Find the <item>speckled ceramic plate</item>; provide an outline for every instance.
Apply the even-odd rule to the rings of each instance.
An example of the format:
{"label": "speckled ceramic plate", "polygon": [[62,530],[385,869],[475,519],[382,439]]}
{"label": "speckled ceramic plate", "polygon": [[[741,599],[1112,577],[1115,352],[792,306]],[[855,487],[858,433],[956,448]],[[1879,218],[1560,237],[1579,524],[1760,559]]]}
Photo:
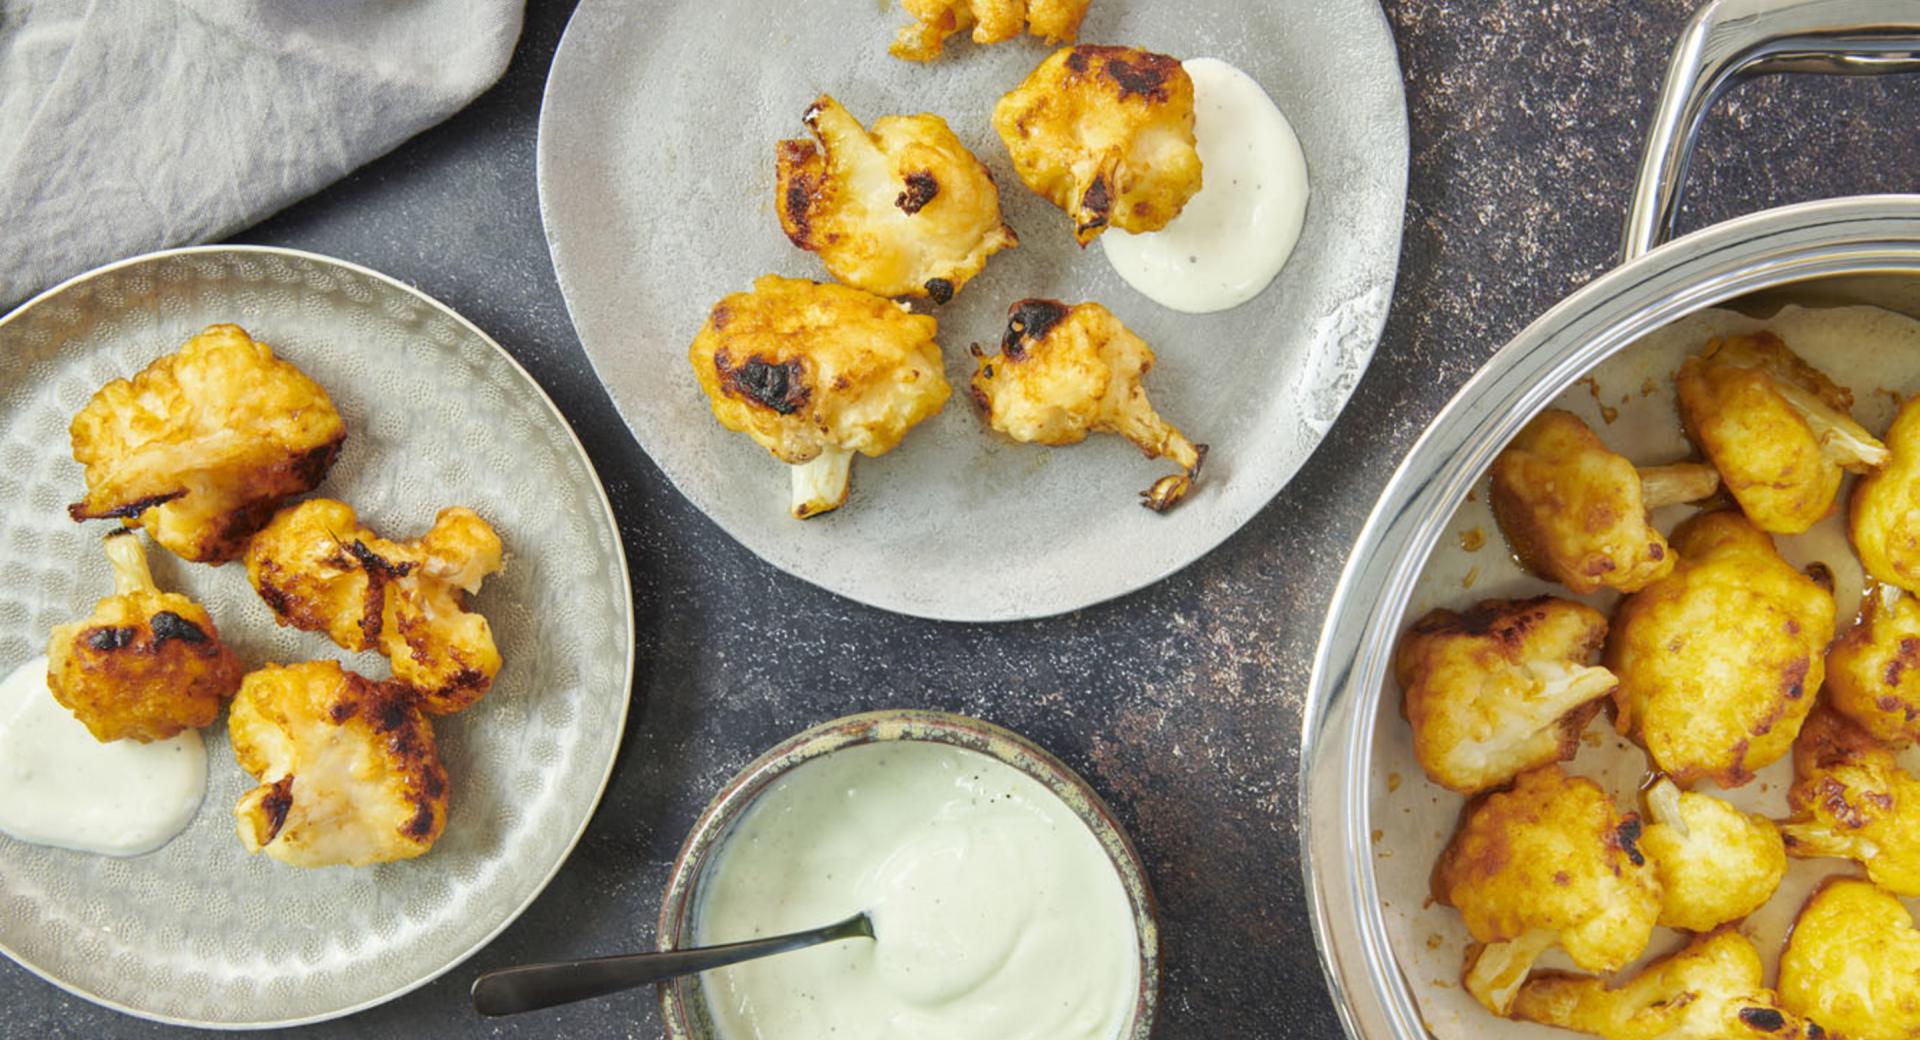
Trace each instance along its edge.
{"label": "speckled ceramic plate", "polygon": [[[63,507],[83,492],[82,470],[68,456],[67,421],[102,383],[137,371],[212,322],[237,322],[324,385],[349,424],[349,440],[319,493],[351,502],[371,527],[394,536],[417,536],[443,505],[470,505],[498,528],[508,551],[507,565],[471,601],[490,620],[506,664],[487,697],[465,713],[433,721],[441,753],[453,782],[448,826],[434,850],[416,860],[361,869],[298,870],[244,852],[234,832],[232,805],[253,782],[235,765],[222,724],[208,730],[210,789],[197,817],[180,837],[153,854],[120,860],[28,845],[0,835],[0,950],[39,975],[85,998],[146,1018],[230,1029],[286,1025],[350,1013],[411,990],[456,965],[514,919],[554,875],[585,827],[609,775],[625,720],[631,674],[631,602],[624,555],[603,489],[569,427],[534,381],[491,339],[445,307],[390,278],[327,258],[278,249],[213,247],[156,254],[112,265],[57,287],[0,320],[0,612],[0,669],[9,670],[41,652],[50,626],[84,615],[112,584],[99,541],[107,526],[70,522]],[[373,678],[388,674],[378,655],[345,655],[321,635],[278,628],[239,566],[193,566],[151,549],[157,580],[201,600],[247,665],[334,656]]]}
{"label": "speckled ceramic plate", "polygon": [[[1313,192],[1301,241],[1289,266],[1263,295],[1239,309],[1203,317],[1178,314],[1152,303],[1118,279],[1097,247],[1080,252],[1064,215],[1020,185],[989,122],[990,108],[1050,51],[1033,38],[982,48],[956,38],[943,61],[923,67],[891,58],[885,48],[905,18],[896,3],[848,0],[770,7],[760,0],[585,0],[573,18],[552,67],[539,134],[539,197],[560,284],[589,357],[642,446],[684,494],[738,540],[778,567],[839,594],[894,611],[945,619],[1002,620],[1062,613],[1140,588],[1196,560],[1243,525],[1289,482],[1339,413],[1371,357],[1389,305],[1400,244],[1408,149],[1402,84],[1391,32],[1375,0],[1146,2],[1095,0],[1079,35],[1084,42],[1138,45],[1180,57],[1220,56],[1254,75],[1294,123],[1305,150]],[[865,123],[888,113],[937,112],[993,171],[1021,247],[1001,254],[938,315],[954,399],[888,456],[855,461],[853,497],[840,511],[803,523],[787,516],[787,468],[754,443],[717,425],[691,375],[685,351],[712,303],[766,272],[825,278],[818,260],[787,243],[774,212],[774,142],[805,135],[800,117],[818,93],[831,92]],[[1160,361],[1146,383],[1160,411],[1212,451],[1193,497],[1164,517],[1140,508],[1134,494],[1171,469],[1112,436],[1061,449],[1016,444],[991,436],[966,402],[970,342],[998,342],[1009,303],[1033,296],[1102,301],[1154,347]]]}

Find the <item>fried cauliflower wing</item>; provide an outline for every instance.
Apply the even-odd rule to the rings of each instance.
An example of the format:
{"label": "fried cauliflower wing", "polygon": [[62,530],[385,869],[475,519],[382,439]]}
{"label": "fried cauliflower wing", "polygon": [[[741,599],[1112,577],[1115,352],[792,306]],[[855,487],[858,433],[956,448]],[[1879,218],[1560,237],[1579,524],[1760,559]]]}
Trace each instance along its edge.
{"label": "fried cauliflower wing", "polygon": [[1704,794],[1682,791],[1664,776],[1647,791],[1648,815],[1651,821],[1640,842],[1661,881],[1663,894],[1659,925],[1702,934],[1748,915],[1765,904],[1778,887],[1788,867],[1784,842],[1770,819],[1741,812],[1723,801]]}
{"label": "fried cauliflower wing", "polygon": [[1920,740],[1920,601],[1886,584],[1867,597],[1860,621],[1837,640],[1826,657],[1825,703],[1856,724],[1875,739],[1894,748],[1905,748]]}
{"label": "fried cauliflower wing", "polygon": [[1596,1035],[1612,1040],[1818,1040],[1825,1035],[1819,1027],[1785,1009],[1776,995],[1765,987],[1763,962],[1751,941],[1731,930],[1694,938],[1683,950],[1654,962],[1618,988],[1608,988],[1605,980],[1556,972],[1539,974],[1522,987],[1513,1008],[1515,1018]]}
{"label": "fried cauliflower wing", "polygon": [[1838,715],[1822,707],[1810,716],[1794,749],[1795,781],[1788,796],[1793,815],[1779,825],[1789,854],[1798,858],[1837,857],[1859,861],[1875,883],[1905,897],[1920,897],[1920,781],[1900,767],[1893,752]]}
{"label": "fried cauliflower wing", "polygon": [[1519,775],[1510,790],[1497,791],[1470,805],[1459,831],[1438,862],[1434,876],[1436,899],[1457,909],[1478,946],[1469,952],[1464,982],[1469,992],[1496,1014],[1506,1015],[1537,956],[1558,944],[1581,969],[1603,973],[1615,972],[1637,958],[1649,943],[1661,903],[1660,882],[1637,846],[1642,826],[1636,813],[1619,814],[1607,793],[1589,779],[1566,776],[1556,764]]}
{"label": "fried cauliflower wing", "polygon": [[232,560],[283,499],[313,489],[328,471],[346,435],[345,425],[323,388],[236,325],[214,325],[188,341],[179,352],[157,359],[131,380],[118,379],[100,389],[70,423],[72,455],[85,469],[86,497],[68,508],[73,519],[120,518],[147,529],[156,541],[184,559],[215,564]]}
{"label": "fried cauliflower wing", "polygon": [[1849,515],[1851,539],[1867,572],[1879,581],[1920,594],[1920,396],[1903,403],[1885,438],[1889,457],[1880,469],[1864,476],[1852,492]]}
{"label": "fried cauliflower wing", "polygon": [[757,279],[751,291],[729,295],[716,304],[689,349],[689,361],[717,419],[725,428],[746,434],[792,468],[792,514],[802,520],[836,508],[847,500],[852,454],[881,455],[893,449],[911,428],[939,412],[951,394],[932,317],[912,314],[900,304],[858,289],[768,275]]}
{"label": "fried cauliflower wing", "polygon": [[1193,444],[1175,427],[1161,418],[1150,403],[1141,380],[1155,362],[1153,351],[1099,303],[1085,302],[1069,308],[1059,301],[1030,299],[1013,304],[999,354],[987,357],[977,345],[972,349],[979,363],[971,382],[971,395],[992,429],[1020,442],[1058,446],[1079,443],[1091,433],[1112,433],[1125,437],[1151,458],[1167,457],[1184,471],[1161,479],[1141,495],[1145,506],[1161,513],[1185,498],[1198,474],[1207,446]]}
{"label": "fried cauliflower wing", "polygon": [[236,806],[237,833],[250,854],[261,852],[295,867],[358,866],[416,857],[428,851],[445,828],[449,787],[447,774],[437,755],[432,728],[410,692],[394,684],[372,682],[329,660],[267,666],[246,676],[229,712],[229,735],[238,763],[261,784],[243,795]]}
{"label": "fried cauliflower wing", "polygon": [[1850,418],[1852,395],[1798,357],[1774,334],[1764,332],[1712,339],[1699,354],[1684,361],[1675,378],[1682,420],[1689,437],[1720,472],[1723,482],[1750,520],[1763,530],[1775,533],[1803,533],[1832,508],[1844,469],[1864,473],[1887,463],[1888,449]]}
{"label": "fried cauliflower wing", "polygon": [[1716,492],[1719,478],[1710,466],[1684,463],[1638,471],[1625,457],[1612,453],[1584,422],[1570,412],[1550,408],[1531,421],[1498,456],[1493,464],[1490,501],[1499,525],[1518,559],[1537,576],[1562,583],[1577,594],[1589,594],[1603,587],[1631,593],[1671,573],[1675,559],[1664,536],[1650,525],[1648,513],[1656,507],[1706,498]]}
{"label": "fried cauliflower wing", "polygon": [[1018,244],[1017,236],[1002,220],[997,188],[991,175],[937,115],[888,116],[876,121],[870,133],[831,96],[821,95],[806,112],[804,121],[819,143],[800,139],[780,142],[777,159],[777,195],[780,223],[794,246],[817,253],[836,280],[880,296],[920,296],[944,304],[983,268],[990,255]]}
{"label": "fried cauliflower wing", "polygon": [[1809,899],[1797,919],[1779,963],[1779,992],[1784,1006],[1821,1024],[1837,1038],[1848,1040],[1920,1040],[1920,931],[1904,905],[1892,895],[1865,881],[1840,878],[1829,880]]}
{"label": "fried cauliflower wing", "polygon": [[483,697],[503,664],[486,618],[466,609],[465,595],[477,592],[485,578],[503,568],[503,546],[496,532],[473,511],[457,506],[441,510],[432,528],[416,542],[393,542],[360,525],[353,508],[334,499],[311,499],[282,510],[251,542],[244,557],[249,580],[281,624],[327,634],[337,645],[352,651],[376,650],[391,659],[394,680],[418,694],[423,709],[435,715],[461,710]]}
{"label": "fried cauliflower wing", "polygon": [[242,669],[236,655],[223,643],[206,609],[185,595],[161,591],[154,581],[137,533],[123,528],[107,536],[104,546],[114,573],[115,593],[99,601],[87,619],[51,628],[48,644],[48,684],[53,697],[76,716],[100,742],[128,739],[144,742],[168,739],[185,730],[209,725],[240,684]]}
{"label": "fried cauliflower wing", "polygon": [[1611,672],[1586,664],[1604,642],[1608,623],[1597,610],[1568,600],[1542,597],[1525,601],[1487,600],[1463,615],[1438,609],[1420,620],[1402,638],[1396,657],[1396,675],[1403,691],[1402,712],[1413,728],[1414,755],[1432,781],[1464,795],[1502,784],[1521,772],[1574,757],[1582,731],[1616,684]]}
{"label": "fried cauliflower wing", "polygon": [[1091,0],[902,0],[903,8],[916,22],[901,29],[889,52],[895,57],[916,62],[932,62],[941,56],[946,38],[971,28],[973,42],[986,46],[1016,38],[1025,28],[1050,44],[1073,41]]}
{"label": "fried cauliflower wing", "polygon": [[1709,777],[1725,789],[1746,784],[1757,770],[1786,756],[1822,682],[1825,649],[1833,634],[1835,610],[1832,593],[1776,555],[1771,538],[1733,511],[1697,515],[1676,530],[1672,544],[1681,557],[1674,573],[1625,599],[1615,615],[1604,663],[1620,679],[1615,695],[1618,729],[1646,749],[1656,766],[1684,786]]}
{"label": "fried cauliflower wing", "polygon": [[1020,86],[997,103],[992,123],[1010,153],[1017,174],[1031,190],[1054,203],[1073,219],[1076,238],[1083,248],[1110,226],[1137,233],[1163,229],[1202,187],[1202,164],[1194,142],[1194,84],[1177,59],[1133,48],[1084,45],[1059,50],[1042,62]]}

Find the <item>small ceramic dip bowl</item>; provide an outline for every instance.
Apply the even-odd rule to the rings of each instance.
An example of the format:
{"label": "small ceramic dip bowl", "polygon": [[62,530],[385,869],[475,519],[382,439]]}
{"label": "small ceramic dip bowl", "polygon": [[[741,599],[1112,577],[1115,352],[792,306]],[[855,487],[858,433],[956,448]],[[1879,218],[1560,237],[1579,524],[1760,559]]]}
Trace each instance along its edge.
{"label": "small ceramic dip bowl", "polygon": [[[658,929],[661,950],[692,947],[702,892],[729,836],[772,785],[799,767],[847,748],[887,741],[915,741],[942,744],[983,754],[1030,778],[1056,797],[1087,827],[1110,862],[1130,908],[1137,945],[1137,993],[1133,1008],[1114,1040],[1145,1040],[1151,1035],[1159,984],[1158,915],[1140,858],[1107,805],[1076,773],[1031,741],[1001,727],[967,717],[939,712],[899,710],[849,716],[814,727],[782,742],[748,765],[720,791],[697,821],[676,859],[665,893]],[[662,1015],[669,1040],[717,1040],[718,1034],[699,975],[664,983],[658,988]]]}

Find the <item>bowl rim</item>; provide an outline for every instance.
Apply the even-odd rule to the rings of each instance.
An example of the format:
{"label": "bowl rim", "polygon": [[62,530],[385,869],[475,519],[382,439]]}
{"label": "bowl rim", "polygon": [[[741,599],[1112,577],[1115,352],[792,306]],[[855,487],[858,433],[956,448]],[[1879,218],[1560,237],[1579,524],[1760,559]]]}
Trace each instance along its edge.
{"label": "bowl rim", "polygon": [[[807,763],[852,746],[903,740],[945,744],[985,754],[1045,785],[1088,827],[1109,857],[1132,909],[1138,952],[1137,992],[1131,1023],[1124,1040],[1147,1040],[1154,1026],[1161,978],[1158,909],[1142,859],[1110,806],[1079,774],[1032,740],[991,722],[953,713],[916,709],[894,709],[853,714],[821,723],[777,743],[738,772],[716,794],[690,830],[672,865],[657,925],[657,947],[662,950],[676,949],[691,931],[702,876],[710,857],[722,847],[732,828],[776,780]],[[661,983],[657,988],[662,1022],[669,1040],[709,1040],[703,1003],[693,976]]]}
{"label": "bowl rim", "polygon": [[1836,276],[1887,274],[1920,276],[1920,195],[1874,195],[1803,203],[1750,214],[1684,236],[1600,276],[1554,306],[1495,353],[1443,408],[1396,469],[1357,538],[1332,599],[1318,645],[1302,721],[1299,813],[1310,918],[1327,982],[1347,1036],[1356,1038],[1423,1040],[1431,1036],[1391,945],[1369,844],[1374,733],[1392,652],[1413,588],[1450,518],[1497,453],[1523,425],[1599,363],[1684,315],[1743,296]]}

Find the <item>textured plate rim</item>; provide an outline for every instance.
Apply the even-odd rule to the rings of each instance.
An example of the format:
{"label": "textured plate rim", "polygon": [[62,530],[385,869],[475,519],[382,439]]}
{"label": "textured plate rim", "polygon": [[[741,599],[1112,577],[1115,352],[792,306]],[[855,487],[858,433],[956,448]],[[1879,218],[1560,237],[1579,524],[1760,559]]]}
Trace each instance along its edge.
{"label": "textured plate rim", "polygon": [[243,1031],[288,1028],[342,1018],[388,1003],[444,976],[490,944],[538,899],[570,858],[598,810],[618,759],[631,707],[636,648],[632,636],[633,609],[632,577],[618,523],[599,473],[570,422],[545,389],[502,345],[457,311],[418,288],[365,266],[322,254],[285,247],[233,244],[192,246],[153,251],[96,267],[36,294],[0,318],[0,331],[34,308],[98,277],[124,269],[183,255],[237,254],[290,258],[339,268],[384,284],[419,299],[491,348],[532,388],[567,435],[598,498],[619,566],[628,645],[613,747],[587,810],[556,861],[524,900],[505,914],[498,924],[468,948],[455,954],[443,965],[380,995],[348,1006],[296,1018],[255,1020],[246,1022],[212,1021],[154,1013],[107,998],[60,978],[23,958],[1,940],[0,953],[33,975],[78,998],[132,1017],[163,1024],[223,1031]]}
{"label": "textured plate rim", "polygon": [[[1116,600],[1158,584],[1207,557],[1266,511],[1314,457],[1345,410],[1376,355],[1392,311],[1405,245],[1405,220],[1412,155],[1405,75],[1392,23],[1379,0],[1362,4],[1384,38],[1386,66],[1392,70],[1398,105],[1393,107],[1401,156],[1392,169],[1398,188],[1393,204],[1393,245],[1383,265],[1385,303],[1364,327],[1368,344],[1360,356],[1359,374],[1339,394],[1333,418],[1317,433],[1311,446],[1292,469],[1274,480],[1273,487],[1244,513],[1194,539],[1192,555],[1178,563],[1145,572],[1110,586],[1052,601],[993,612],[962,609],[944,602],[921,605],[903,604],[861,588],[854,590],[830,586],[777,560],[721,523],[705,505],[705,497],[674,476],[654,456],[612,390],[592,352],[586,349],[572,289],[562,266],[551,213],[549,171],[558,158],[549,159],[552,137],[549,131],[557,76],[553,74],[572,44],[578,50],[575,28],[583,23],[583,15],[607,0],[582,0],[572,13],[554,54],[543,89],[535,148],[537,197],[543,235],[568,318],[595,375],[631,437],[670,485],[716,529],[770,567],[833,595],[888,613],[945,622],[994,624],[1042,619],[1064,615]],[[1260,0],[1241,0],[1251,5]]]}

